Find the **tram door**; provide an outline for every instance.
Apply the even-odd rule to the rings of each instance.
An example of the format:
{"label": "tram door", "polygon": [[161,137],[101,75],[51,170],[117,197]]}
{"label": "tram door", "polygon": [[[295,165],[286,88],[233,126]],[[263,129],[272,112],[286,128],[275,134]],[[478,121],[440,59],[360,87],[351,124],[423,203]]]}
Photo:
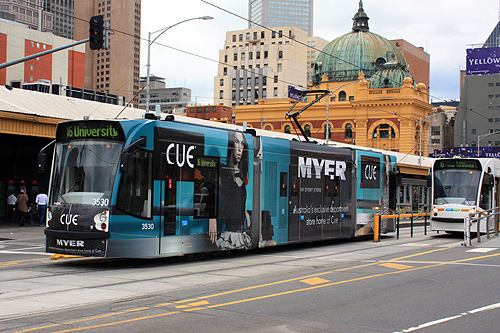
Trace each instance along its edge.
{"label": "tram door", "polygon": [[182,191],[182,185],[179,186],[180,182],[180,169],[175,166],[166,165],[163,173],[164,179],[161,183],[159,191],[161,203],[160,204],[160,233],[160,254],[175,254],[179,252],[179,243],[177,237],[172,237],[179,233],[178,213],[177,200],[179,191]]}

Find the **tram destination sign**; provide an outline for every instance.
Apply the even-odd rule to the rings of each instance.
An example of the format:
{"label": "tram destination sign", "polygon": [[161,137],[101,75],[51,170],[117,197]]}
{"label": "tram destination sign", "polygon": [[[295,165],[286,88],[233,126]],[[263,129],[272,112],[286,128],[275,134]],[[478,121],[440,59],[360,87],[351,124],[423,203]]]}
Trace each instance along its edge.
{"label": "tram destination sign", "polygon": [[438,160],[435,164],[434,168],[437,169],[472,169],[481,170],[481,167],[479,161],[475,160],[453,159],[446,159],[444,160]]}
{"label": "tram destination sign", "polygon": [[66,122],[58,124],[56,132],[56,138],[58,142],[83,139],[95,139],[112,140],[125,141],[125,136],[122,128],[119,122],[112,121],[92,120],[86,121],[76,121]]}

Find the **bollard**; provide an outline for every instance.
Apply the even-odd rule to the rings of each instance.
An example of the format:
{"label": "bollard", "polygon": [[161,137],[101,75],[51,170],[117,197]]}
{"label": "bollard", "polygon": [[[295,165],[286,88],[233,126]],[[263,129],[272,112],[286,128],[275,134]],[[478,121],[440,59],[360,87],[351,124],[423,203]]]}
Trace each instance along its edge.
{"label": "bollard", "polygon": [[380,242],[380,215],[376,214],[374,217],[374,242]]}
{"label": "bollard", "polygon": [[400,225],[400,214],[398,214],[397,221],[397,239],[399,239],[399,233],[400,229],[399,231]]}
{"label": "bollard", "polygon": [[413,237],[413,226],[414,228],[413,221],[414,223],[413,218],[413,212],[411,215],[411,237]]}
{"label": "bollard", "polygon": [[481,217],[482,219],[481,215],[477,220],[476,231],[477,229],[477,242],[479,243],[481,242],[480,227]]}
{"label": "bollard", "polygon": [[427,215],[424,215],[424,235],[427,235]]}

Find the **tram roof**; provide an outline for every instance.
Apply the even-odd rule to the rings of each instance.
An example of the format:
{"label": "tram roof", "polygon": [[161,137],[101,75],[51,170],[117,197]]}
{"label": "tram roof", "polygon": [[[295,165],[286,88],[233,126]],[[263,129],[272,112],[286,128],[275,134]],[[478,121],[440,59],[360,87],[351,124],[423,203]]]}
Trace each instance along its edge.
{"label": "tram roof", "polygon": [[128,107],[120,114],[124,107],[116,105],[97,102],[69,97],[14,88],[9,90],[4,86],[0,86],[0,112],[10,112],[27,115],[66,120],[72,120],[83,119],[84,115],[96,119],[113,119],[119,114],[119,119],[134,119],[143,118],[144,110]]}

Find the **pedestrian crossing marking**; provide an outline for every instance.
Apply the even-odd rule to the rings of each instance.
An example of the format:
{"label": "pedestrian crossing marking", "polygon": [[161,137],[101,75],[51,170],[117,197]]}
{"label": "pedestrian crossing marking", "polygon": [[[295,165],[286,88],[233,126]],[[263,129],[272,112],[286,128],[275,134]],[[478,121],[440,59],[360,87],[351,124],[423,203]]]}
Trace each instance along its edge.
{"label": "pedestrian crossing marking", "polygon": [[378,265],[381,266],[391,268],[402,270],[407,269],[413,268],[413,266],[399,264],[391,263],[383,263]]}
{"label": "pedestrian crossing marking", "polygon": [[476,248],[468,250],[465,252],[470,252],[485,253],[496,250],[498,250],[498,248]]}
{"label": "pedestrian crossing marking", "polygon": [[317,285],[326,283],[330,282],[329,280],[318,278],[309,278],[311,279],[302,280],[300,281],[310,285]]}

